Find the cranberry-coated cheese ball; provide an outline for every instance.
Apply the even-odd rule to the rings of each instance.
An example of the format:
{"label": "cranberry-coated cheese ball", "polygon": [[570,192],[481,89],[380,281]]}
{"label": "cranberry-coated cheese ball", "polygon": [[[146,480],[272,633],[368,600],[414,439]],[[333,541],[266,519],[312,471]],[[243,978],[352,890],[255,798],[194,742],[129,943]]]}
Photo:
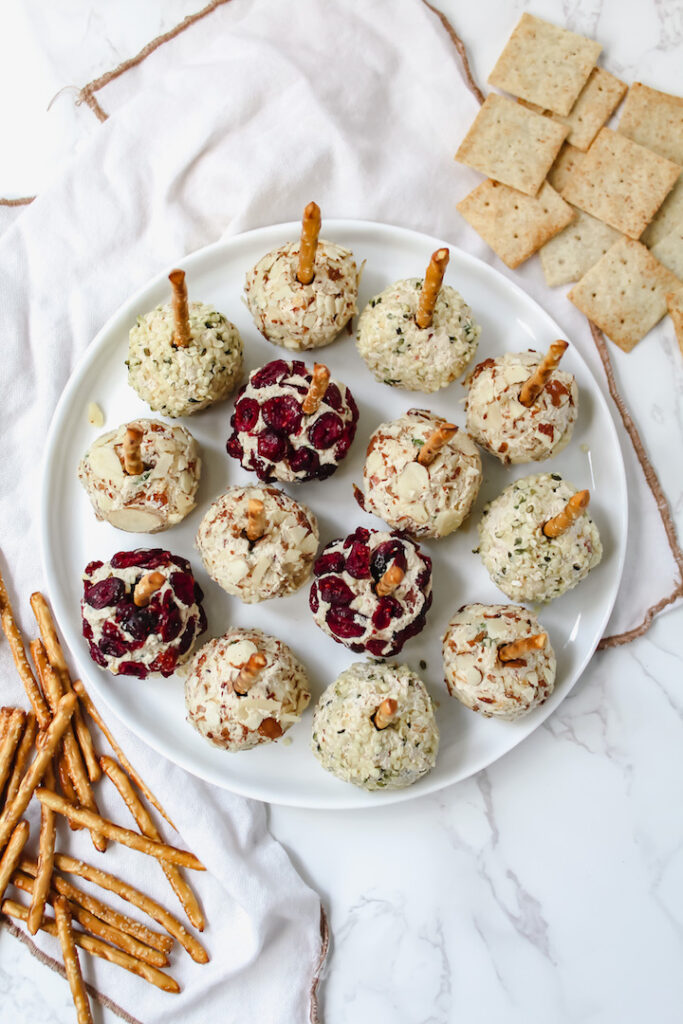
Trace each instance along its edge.
{"label": "cranberry-coated cheese ball", "polygon": [[160,549],[139,549],[115,553],[109,562],[93,561],[86,568],[83,578],[84,592],[81,604],[83,634],[89,645],[91,656],[96,663],[116,675],[131,675],[142,679],[157,672],[166,678],[190,657],[197,637],[206,630],[206,617],[202,606],[203,594],[193,575],[190,563],[184,558]]}
{"label": "cranberry-coated cheese ball", "polygon": [[232,487],[211,505],[201,521],[197,536],[197,545],[207,572],[223,589],[248,604],[293,593],[309,578],[319,542],[318,520],[309,509],[293,500],[276,487]]}
{"label": "cranberry-coated cheese ball", "polygon": [[251,373],[248,381],[238,393],[234,412],[230,422],[234,430],[227,443],[228,454],[239,461],[245,469],[254,471],[261,480],[268,482],[274,479],[289,483],[330,477],[347,454],[355,435],[359,412],[350,390],[338,381],[330,380],[318,406],[312,413],[304,412],[303,406],[314,376],[314,371],[301,361],[274,360]]}
{"label": "cranberry-coated cheese ball", "polygon": [[[517,605],[492,605],[473,604],[462,607],[450,621],[443,640],[443,659],[446,685],[450,694],[469,708],[485,716],[513,720],[525,715],[548,698],[554,689],[556,662],[554,652],[535,615],[524,607]],[[537,644],[520,656],[506,659],[502,654],[505,645],[542,636],[544,645]]]}
{"label": "cranberry-coated cheese ball", "polygon": [[[477,496],[482,478],[481,461],[476,447],[467,434],[428,410],[412,409],[397,420],[380,425],[370,438],[363,476],[364,497],[358,498],[365,510],[381,518],[391,527],[416,536],[443,537],[457,529],[468,515]],[[440,446],[431,448],[433,456],[420,461],[428,441],[441,434]]]}
{"label": "cranberry-coated cheese ball", "polygon": [[[105,520],[118,529],[138,533],[152,533],[164,530],[182,521],[195,506],[195,498],[201,471],[201,461],[196,441],[185,428],[147,419],[138,419],[122,425],[96,439],[86,452],[79,466],[78,475],[99,520]],[[127,441],[131,436],[137,441],[138,466],[131,466],[127,457]]]}
{"label": "cranberry-coated cheese ball", "polygon": [[303,667],[286,644],[258,629],[232,628],[224,635],[205,644],[193,659],[185,685],[185,699],[188,721],[212,744],[232,752],[249,749],[263,743],[276,740],[298,721],[310,700],[309,683]]}
{"label": "cranberry-coated cheese ball", "polygon": [[366,652],[377,657],[389,657],[399,652],[406,641],[424,628],[427,613],[432,601],[431,559],[409,538],[382,531],[371,531],[361,527],[345,538],[333,541],[327,545],[314,564],[315,580],[311,588],[309,602],[316,624],[332,638],[357,653]]}
{"label": "cranberry-coated cheese ball", "polygon": [[467,429],[474,440],[505,464],[541,461],[557,455],[570,440],[578,413],[578,391],[574,375],[555,368],[537,398],[527,407],[520,402],[520,389],[540,364],[543,358],[540,353],[529,351],[515,354],[508,353],[495,359],[488,359],[477,365],[469,378],[469,390],[467,402]]}
{"label": "cranberry-coated cheese ball", "polygon": [[596,525],[584,510],[559,537],[547,537],[543,528],[548,521],[559,515],[577,492],[557,474],[539,474],[526,477],[511,484],[494,500],[485,507],[479,529],[481,558],[491,578],[504,594],[512,600],[547,602],[561,595],[578,584],[602,559],[602,547]]}
{"label": "cranberry-coated cheese ball", "polygon": [[[438,750],[439,738],[432,701],[421,679],[405,665],[357,662],[344,671],[322,694],[314,714],[311,749],[324,768],[339,778],[370,791],[404,788],[415,783],[434,767]],[[377,725],[377,713],[384,701],[394,701],[396,706],[388,726]]]}

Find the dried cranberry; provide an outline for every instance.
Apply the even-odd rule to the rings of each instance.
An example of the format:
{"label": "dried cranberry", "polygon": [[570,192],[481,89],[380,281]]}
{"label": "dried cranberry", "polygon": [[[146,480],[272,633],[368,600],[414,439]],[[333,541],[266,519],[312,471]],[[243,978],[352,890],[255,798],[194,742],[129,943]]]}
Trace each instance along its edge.
{"label": "dried cranberry", "polygon": [[250,377],[250,383],[254,388],[258,389],[272,385],[277,383],[290,372],[290,366],[283,360],[273,360],[254,372]]}
{"label": "dried cranberry", "polygon": [[83,617],[82,624],[82,635],[89,641],[93,639],[94,634],[91,626],[89,622]]}
{"label": "dried cranberry", "polygon": [[370,577],[370,550],[365,544],[359,541],[354,541],[347,556],[346,567],[346,571],[352,576],[357,579],[365,579]]}
{"label": "dried cranberry", "polygon": [[195,584],[194,577],[189,573],[183,573],[173,572],[170,577],[170,583],[176,595],[185,606],[192,606],[195,602]]}
{"label": "dried cranberry", "polygon": [[[397,652],[390,643],[390,642],[385,639],[372,638],[366,643],[366,651],[376,657],[387,657]],[[389,645],[387,650],[388,643]]]}
{"label": "dried cranberry", "polygon": [[318,587],[321,598],[325,601],[333,605],[349,605],[355,596],[349,587],[340,577],[331,575],[323,577],[319,580]]}
{"label": "dried cranberry", "polygon": [[317,583],[313,583],[309,596],[309,606],[314,615],[317,613],[319,608],[319,604],[318,589]]}
{"label": "dried cranberry", "polygon": [[260,409],[259,403],[255,400],[250,398],[244,398],[236,405],[234,414],[232,420],[232,424],[237,431],[242,432],[249,432],[254,428],[259,419]]}
{"label": "dried cranberry", "polygon": [[337,461],[341,461],[346,455],[354,439],[356,431],[356,427],[354,423],[346,427],[340,439],[336,445],[334,451],[334,456]]}
{"label": "dried cranberry", "polygon": [[91,562],[86,566],[85,573],[87,575],[92,575],[97,569],[101,568],[104,563],[96,560]]}
{"label": "dried cranberry", "polygon": [[120,664],[118,668],[118,675],[128,675],[137,677],[141,679],[147,678],[149,671],[145,665],[137,662],[127,661]]}
{"label": "dried cranberry", "polygon": [[182,620],[180,612],[174,602],[172,608],[166,606],[166,602],[164,602],[165,607],[160,617],[160,623],[159,632],[162,640],[167,643],[175,639],[179,634],[182,628]]}
{"label": "dried cranberry", "polygon": [[290,374],[293,376],[305,377],[308,385],[312,379],[312,375],[307,368],[305,363],[300,360],[294,360],[291,364]]}
{"label": "dried cranberry", "polygon": [[84,596],[85,602],[93,608],[100,609],[110,606],[115,605],[124,597],[126,588],[123,580],[115,576],[111,576],[92,585],[85,587]]}
{"label": "dried cranberry", "polygon": [[416,584],[419,589],[423,591],[427,588],[431,579],[431,559],[424,558],[429,563],[421,570],[417,577]]}
{"label": "dried cranberry", "polygon": [[365,632],[365,627],[356,621],[354,613],[348,606],[342,605],[334,605],[328,611],[326,617],[326,621],[329,628],[333,634],[341,639],[349,639],[360,636]]}
{"label": "dried cranberry", "polygon": [[328,386],[323,398],[324,402],[336,411],[342,413],[344,409],[341,393],[338,386],[332,382],[327,385]]}
{"label": "dried cranberry", "polygon": [[150,568],[156,568],[157,566],[166,564],[170,557],[170,553],[159,548],[157,549],[138,549],[131,551],[118,552],[111,559],[111,565],[115,568],[127,568],[135,566]]}
{"label": "dried cranberry", "polygon": [[353,425],[355,424],[359,417],[359,413],[357,405],[351,392],[347,388],[346,393],[346,401],[350,412],[351,412]]}
{"label": "dried cranberry", "polygon": [[194,591],[195,603],[199,604],[203,601],[204,597],[204,593],[202,589],[199,584],[195,581],[194,587]]}
{"label": "dried cranberry", "polygon": [[274,462],[281,461],[285,454],[287,443],[285,438],[270,430],[265,430],[258,438],[257,447],[259,455]]}
{"label": "dried cranberry", "polygon": [[328,463],[326,464],[321,464],[318,471],[317,476],[319,480],[323,480],[328,478],[335,473],[338,467],[336,463]]}
{"label": "dried cranberry", "polygon": [[171,649],[160,652],[152,662],[149,667],[150,672],[158,672],[164,677],[170,676],[175,670],[178,656],[175,650]]}
{"label": "dried cranberry", "polygon": [[[185,654],[191,646],[195,636],[195,629],[197,625],[197,621],[195,617],[193,617],[185,628],[176,649],[179,656]],[[197,632],[201,632],[204,630],[197,630]]]}
{"label": "dried cranberry", "polygon": [[373,577],[377,582],[384,574],[391,564],[395,564],[405,572],[407,567],[406,557],[403,543],[397,539],[383,542],[374,550],[371,560],[371,572]]}
{"label": "dried cranberry", "polygon": [[291,456],[289,461],[292,471],[297,474],[303,474],[306,479],[311,479],[317,475],[320,466],[318,454],[310,448],[306,447],[302,447],[294,451]]}
{"label": "dried cranberry", "polygon": [[122,629],[136,640],[145,640],[148,636],[157,631],[158,625],[158,612],[152,607],[137,608],[132,602],[124,608],[119,620]]}
{"label": "dried cranberry", "polygon": [[300,431],[302,417],[301,406],[297,399],[290,395],[280,395],[267,400],[262,407],[263,419],[267,425],[280,434],[295,435]]}
{"label": "dried cranberry", "polygon": [[100,651],[95,643],[90,643],[89,646],[90,654],[93,660],[98,664],[103,667],[107,667],[107,662],[106,658]]}
{"label": "dried cranberry", "polygon": [[120,658],[129,651],[128,645],[121,639],[117,639],[113,637],[103,637],[99,642],[98,646],[103,655],[114,658]]}
{"label": "dried cranberry", "polygon": [[174,555],[170,555],[170,562],[174,564],[180,568],[183,572],[190,573],[192,572],[191,565],[189,561],[182,556]]}
{"label": "dried cranberry", "polygon": [[265,482],[268,482],[274,479],[272,464],[264,462],[263,460],[252,455],[248,465],[245,463],[245,468],[250,469],[255,472],[260,479]]}
{"label": "dried cranberry", "polygon": [[240,461],[244,454],[243,448],[236,434],[233,434],[228,440],[226,446],[227,453],[232,457]]}
{"label": "dried cranberry", "polygon": [[402,615],[403,611],[402,605],[395,599],[390,596],[381,597],[372,618],[373,626],[378,630],[384,630],[388,628],[392,620]]}
{"label": "dried cranberry", "polygon": [[337,573],[343,571],[345,566],[345,562],[343,554],[337,551],[328,552],[325,550],[316,560],[314,564],[314,574],[318,576],[331,572]]}
{"label": "dried cranberry", "polygon": [[196,630],[196,635],[199,635],[205,632],[207,628],[207,620],[206,613],[203,607],[200,605],[199,612],[199,619]]}
{"label": "dried cranberry", "polygon": [[345,549],[350,547],[355,541],[366,543],[370,537],[370,531],[363,527],[359,527],[351,534],[349,534],[345,540],[343,545]]}
{"label": "dried cranberry", "polygon": [[334,445],[342,436],[344,430],[344,426],[343,422],[337,414],[333,412],[328,412],[321,414],[317,419],[308,429],[308,438],[317,450],[326,450]]}

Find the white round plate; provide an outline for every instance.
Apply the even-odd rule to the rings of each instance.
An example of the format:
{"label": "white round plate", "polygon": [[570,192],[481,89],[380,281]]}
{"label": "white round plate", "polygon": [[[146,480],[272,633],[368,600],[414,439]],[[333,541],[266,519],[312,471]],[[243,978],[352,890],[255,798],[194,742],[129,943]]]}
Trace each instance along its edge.
{"label": "white round plate", "polygon": [[[203,779],[241,794],[270,802],[317,808],[353,808],[410,799],[463,779],[492,763],[530,734],[566,696],[583,671],[601,637],[615,599],[624,561],[627,526],[627,499],[624,466],[614,426],[603,395],[576,349],[570,346],[562,365],[577,377],[580,394],[579,418],[569,447],[550,463],[507,468],[483,454],[484,482],[472,515],[461,529],[444,540],[422,544],[434,564],[434,601],[423,633],[408,642],[397,659],[419,672],[436,701],[441,741],[436,768],[409,790],[366,793],[325,773],[309,749],[312,712],[321,691],[358,657],[317,629],[308,608],[308,586],[286,598],[249,606],[225,594],[206,574],[193,543],[197,527],[209,504],[229,485],[257,481],[225,454],[232,399],[183,421],[200,442],[205,462],[196,509],[182,524],[160,535],[131,535],[97,521],[77,478],[78,461],[100,431],[87,424],[87,405],[97,401],[106,415],[104,431],[150,412],[126,382],[127,334],[136,317],[170,298],[166,271],[133,296],[98,333],[70,380],[56,410],[47,443],[41,511],[43,555],[48,588],[59,626],[92,694],[157,751]],[[189,557],[205,594],[209,628],[202,641],[235,625],[254,625],[287,641],[308,670],[313,697],[305,716],[281,741],[236,754],[213,748],[185,720],[182,678],[140,680],[113,676],[92,663],[80,627],[81,573],[88,562],[141,546],[166,548]],[[545,470],[560,473],[577,487],[591,489],[591,510],[604,544],[603,562],[579,586],[539,612],[555,649],[558,665],[556,689],[547,703],[516,723],[484,719],[448,696],[442,677],[441,639],[450,616],[465,602],[505,602],[474,553],[481,508],[514,478]],[[361,412],[356,439],[346,460],[330,480],[286,487],[287,492],[316,511],[321,527],[321,545],[362,525],[383,529],[383,523],[358,509],[352,494],[352,482],[360,482],[367,440],[377,425],[415,407],[428,407],[464,426],[464,389],[459,381],[434,395],[402,391],[376,382],[357,353],[352,335],[345,333],[329,347],[303,356],[309,363],[323,358],[334,376],[350,385]],[[476,259],[452,247],[446,282],[459,289],[483,329],[474,363],[507,351],[547,348],[562,332],[550,317],[518,287]],[[207,247],[183,260],[190,297],[213,304],[237,325],[244,339],[247,371],[288,353],[268,343],[257,331],[241,298],[245,272],[268,250],[298,236],[299,224],[263,228]],[[368,222],[339,220],[324,223],[324,236],[352,249],[358,263],[365,260],[358,308],[396,279],[423,274],[432,250],[450,243],[404,229]]]}

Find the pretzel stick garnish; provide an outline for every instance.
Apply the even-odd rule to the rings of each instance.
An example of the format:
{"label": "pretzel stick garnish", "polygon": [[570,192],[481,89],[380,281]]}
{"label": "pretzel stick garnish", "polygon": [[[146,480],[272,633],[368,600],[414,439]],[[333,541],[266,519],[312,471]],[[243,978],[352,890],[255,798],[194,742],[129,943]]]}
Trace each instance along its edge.
{"label": "pretzel stick garnish", "polygon": [[544,633],[539,634],[519,639],[519,640],[500,646],[498,650],[498,658],[502,663],[517,661],[533,651],[544,650],[548,636]]}
{"label": "pretzel stick garnish", "polygon": [[[180,988],[173,978],[159,970],[94,937],[79,932],[74,934],[75,944],[89,953],[122,967],[146,980],[164,991],[178,993]],[[8,899],[3,901],[1,911],[8,916],[23,921],[27,921],[28,909],[15,901]],[[47,933],[57,937],[57,927],[55,921],[44,917],[40,927]]]}
{"label": "pretzel stick garnish", "polygon": [[186,283],[185,282],[185,272],[180,269],[175,269],[168,275],[172,288],[172,305],[174,326],[173,343],[176,347],[187,347],[192,341],[189,319],[189,314]]}
{"label": "pretzel stick garnish", "polygon": [[139,580],[134,589],[133,598],[134,602],[137,607],[144,607],[149,604],[153,594],[161,588],[166,578],[162,573],[155,571],[145,575]]}
{"label": "pretzel stick garnish", "polygon": [[381,597],[386,596],[396,589],[402,580],[405,574],[404,570],[394,563],[385,572],[376,585],[376,594]]}
{"label": "pretzel stick garnish", "polygon": [[430,435],[422,446],[417,456],[417,462],[424,466],[430,465],[434,460],[439,452],[457,432],[458,428],[454,425],[449,423],[442,423]]}
{"label": "pretzel stick garnish", "polygon": [[567,341],[559,340],[551,344],[549,350],[530,377],[524,383],[520,391],[519,402],[526,407],[530,407],[535,401],[545,386],[550,377],[559,364],[562,357],[568,346]]}
{"label": "pretzel stick garnish", "polygon": [[0,862],[0,900],[3,897],[21,855],[23,849],[29,837],[29,823],[23,820],[17,824],[12,833]]}
{"label": "pretzel stick garnish", "polygon": [[563,534],[582,513],[584,509],[588,506],[590,498],[590,494],[588,490],[583,490],[576,493],[570,498],[565,507],[559,514],[546,522],[543,527],[543,534],[549,538],[555,538]]}
{"label": "pretzel stick garnish", "polygon": [[133,904],[164,927],[170,935],[177,939],[195,961],[201,963],[208,962],[209,956],[201,945],[184,927],[178,920],[155,901],[138,890],[115,877],[95,867],[66,855],[56,854],[55,859],[56,868],[63,872],[80,876],[103,888],[114,892],[121,898]]}
{"label": "pretzel stick garnish", "polygon": [[75,694],[66,694],[60,700],[56,715],[44,735],[42,744],[37,749],[36,755],[20,784],[16,795],[12,802],[6,805],[0,817],[0,850],[5,847],[14,828],[26,809],[33,793],[51,764],[51,760],[73,714],[76,702]]}
{"label": "pretzel stick garnish", "polygon": [[28,712],[21,741],[17,749],[12,772],[9,780],[5,797],[5,803],[9,803],[15,796],[29,760],[37,732],[37,721],[33,712]]}
{"label": "pretzel stick garnish", "polygon": [[33,936],[38,931],[43,914],[46,900],[50,890],[54,859],[54,852],[56,829],[55,813],[45,806],[41,806],[41,820],[39,840],[39,851],[37,872],[33,888],[32,898],[28,918],[28,930]]}
{"label": "pretzel stick garnish", "polygon": [[79,960],[74,939],[71,916],[68,903],[64,897],[56,896],[54,902],[55,920],[68,982],[71,990],[73,1000],[77,1013],[78,1024],[93,1024],[89,1001],[81,971]]}
{"label": "pretzel stick garnish", "polygon": [[246,663],[241,666],[240,671],[233,684],[233,690],[239,696],[244,696],[252,687],[268,661],[262,653],[257,651],[252,654]]}
{"label": "pretzel stick garnish", "polygon": [[250,498],[247,504],[247,517],[246,534],[247,538],[250,542],[254,542],[263,536],[266,529],[265,508],[264,504],[260,499]]}
{"label": "pretzel stick garnish", "polygon": [[6,719],[4,734],[0,743],[0,795],[12,770],[13,759],[21,738],[25,720],[25,712],[18,708],[7,709],[8,713]]}
{"label": "pretzel stick garnish", "polygon": [[[129,779],[119,764],[110,757],[101,757],[100,762],[103,771],[116,787],[137,824],[142,834],[153,840],[162,841],[162,838],[145,808],[135,792]],[[184,909],[191,924],[200,931],[204,931],[205,921],[196,896],[178,868],[161,860],[160,865],[172,888]]]}
{"label": "pretzel stick garnish", "polygon": [[313,369],[311,382],[302,403],[302,410],[304,414],[308,415],[316,412],[327,390],[330,378],[330,372],[327,366],[323,364],[315,363]]}
{"label": "pretzel stick garnish", "polygon": [[432,255],[425,276],[423,285],[420,294],[418,307],[416,315],[416,321],[419,328],[423,329],[429,327],[432,323],[434,310],[437,298],[442,285],[443,279],[449,260],[449,248],[442,248],[435,251]]}
{"label": "pretzel stick garnish", "polygon": [[107,740],[118,760],[143,795],[169,823],[175,830],[174,823],[152,792],[130,763],[100,715],[85,688],[81,680],[74,680],[73,687],[90,718],[93,720]]}
{"label": "pretzel stick garnish", "polygon": [[138,475],[144,472],[144,464],[141,457],[140,449],[141,441],[144,435],[143,430],[138,427],[128,425],[123,442],[123,454],[124,470],[127,475]]}
{"label": "pretzel stick garnish", "polygon": [[392,698],[386,698],[379,706],[372,717],[373,723],[378,730],[382,730],[388,727],[394,720],[398,711],[398,702]]}
{"label": "pretzel stick garnish", "polygon": [[310,284],[314,276],[314,266],[319,234],[321,226],[321,216],[319,206],[314,202],[310,202],[306,207],[303,213],[297,278],[300,283],[305,285]]}
{"label": "pretzel stick garnish", "polygon": [[[72,682],[49,607],[43,595],[35,591],[31,596],[30,601],[47,654],[48,660],[57,673],[64,691],[68,693],[72,691]],[[90,781],[97,782],[101,774],[90,733],[85,723],[79,706],[77,704],[73,724],[87,770]]]}

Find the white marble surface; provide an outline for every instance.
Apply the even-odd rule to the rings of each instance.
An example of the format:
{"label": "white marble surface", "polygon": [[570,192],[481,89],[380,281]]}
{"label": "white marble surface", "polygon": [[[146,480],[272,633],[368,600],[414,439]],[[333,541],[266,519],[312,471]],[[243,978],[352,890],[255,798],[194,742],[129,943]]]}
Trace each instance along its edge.
{"label": "white marble surface", "polygon": [[[683,1019],[683,973],[680,968],[683,939],[683,611],[663,615],[647,636],[629,646],[599,655],[559,711],[525,743],[481,775],[435,796],[377,812],[332,814],[272,808],[270,825],[310,884],[320,891],[329,913],[334,941],[320,1000],[325,1024],[400,1024],[586,1022],[593,1024],[673,1024]],[[38,0],[5,0],[0,52],[2,159],[0,163],[0,196],[26,195],[45,187],[55,169],[97,125],[89,110],[73,106],[74,88],[102,73],[201,4],[198,0],[60,0],[49,7]],[[524,8],[599,38],[605,46],[604,65],[625,78],[680,92],[683,14],[680,0],[481,0],[469,5],[443,0],[439,3],[467,42],[479,80],[483,82],[512,24]],[[621,380],[683,532],[683,383],[679,353],[671,336],[661,341],[651,372],[645,354],[617,361]],[[17,941],[0,931],[0,1019],[22,1024],[72,1022],[74,1015],[66,984],[31,958]],[[115,1016],[97,1009],[98,1020],[115,1021]]]}

